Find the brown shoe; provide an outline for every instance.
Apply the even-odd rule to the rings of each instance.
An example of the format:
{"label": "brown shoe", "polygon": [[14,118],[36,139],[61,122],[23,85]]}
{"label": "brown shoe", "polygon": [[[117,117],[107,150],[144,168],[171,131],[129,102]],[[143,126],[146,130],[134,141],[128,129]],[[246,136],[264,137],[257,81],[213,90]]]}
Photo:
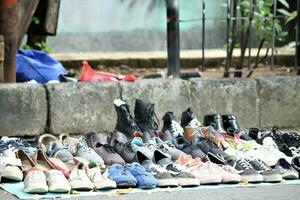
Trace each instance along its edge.
{"label": "brown shoe", "polygon": [[27,173],[29,169],[30,170],[33,167],[35,167],[35,163],[34,162],[28,154],[27,154],[22,150],[18,150],[16,153],[16,157],[21,160],[22,165],[21,168],[21,169],[23,173]]}
{"label": "brown shoe", "polygon": [[38,169],[43,170],[41,171],[46,171],[46,172],[52,169],[56,169],[57,170],[62,171],[65,176],[65,177],[69,177],[70,171],[64,163],[57,159],[53,158],[54,159],[50,158],[54,161],[53,162],[49,159],[45,153],[40,149],[38,149],[36,153],[33,157],[33,161]]}
{"label": "brown shoe", "polygon": [[184,138],[186,142],[192,143],[195,139],[197,133],[195,132],[198,130],[194,130],[196,129],[190,126],[186,126],[185,128],[184,126]]}

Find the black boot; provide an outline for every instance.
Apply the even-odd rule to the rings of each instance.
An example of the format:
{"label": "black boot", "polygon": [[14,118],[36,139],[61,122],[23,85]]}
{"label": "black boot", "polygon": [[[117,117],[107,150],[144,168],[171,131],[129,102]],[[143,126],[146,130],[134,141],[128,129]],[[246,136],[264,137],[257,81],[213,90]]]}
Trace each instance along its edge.
{"label": "black boot", "polygon": [[181,125],[183,128],[189,125],[193,127],[198,126],[202,125],[201,124],[198,120],[193,112],[193,110],[189,107],[188,109],[182,112],[181,123]]}
{"label": "black boot", "polygon": [[117,113],[117,123],[115,129],[116,130],[125,134],[129,139],[133,137],[136,132],[141,132],[141,131],[131,114],[129,109],[129,105],[125,102],[119,99],[114,101],[114,106]]}
{"label": "black boot", "polygon": [[222,115],[223,123],[225,130],[230,129],[228,128],[233,129],[238,131],[242,130],[241,129],[237,121],[237,118],[233,115]]}
{"label": "black boot", "polygon": [[224,129],[222,117],[220,114],[212,114],[210,115],[206,115],[204,116],[204,120],[203,125],[206,126],[213,126],[215,130],[219,131],[221,133],[226,133],[225,129]]}
{"label": "black boot", "polygon": [[134,112],[135,118],[135,120],[137,124],[143,133],[143,142],[146,143],[152,138],[156,136],[156,134],[155,134],[158,129],[158,124],[159,123],[155,122],[154,117],[156,116],[154,110],[155,105],[156,104],[145,101],[144,101],[140,99],[136,99]]}

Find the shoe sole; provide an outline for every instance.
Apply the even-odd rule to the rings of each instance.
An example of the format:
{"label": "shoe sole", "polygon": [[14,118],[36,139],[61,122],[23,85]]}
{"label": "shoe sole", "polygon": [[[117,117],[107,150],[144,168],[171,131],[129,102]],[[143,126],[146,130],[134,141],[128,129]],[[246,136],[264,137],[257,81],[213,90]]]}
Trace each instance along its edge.
{"label": "shoe sole", "polygon": [[271,183],[281,182],[282,180],[282,175],[278,175],[280,174],[277,175],[263,176],[264,180],[262,181],[266,182]]}
{"label": "shoe sole", "polygon": [[222,180],[221,176],[217,176],[211,177],[212,176],[209,176],[205,177],[197,177],[200,182],[200,185],[214,185],[219,184],[223,181]]}
{"label": "shoe sole", "polygon": [[138,186],[138,188],[143,189],[152,189],[156,187],[156,185],[146,185],[144,186]]}
{"label": "shoe sole", "polygon": [[242,180],[241,180],[242,182],[255,183],[260,183],[264,181],[264,179],[262,175],[247,175],[245,176],[246,175],[242,176]]}
{"label": "shoe sole", "polygon": [[101,183],[97,184],[99,183],[94,183],[96,189],[99,190],[108,190],[117,188],[117,186],[115,182],[114,182],[110,184],[109,183],[105,184]]}
{"label": "shoe sole", "polygon": [[122,187],[132,187],[136,186],[136,183],[134,182],[126,182],[122,183],[117,183],[117,186]]}
{"label": "shoe sole", "polygon": [[59,185],[55,186],[52,186],[48,188],[49,192],[58,193],[67,193],[72,189],[68,186]]}
{"label": "shoe sole", "polygon": [[157,187],[178,187],[179,183],[178,184],[178,180],[174,179],[157,179],[158,182]]}
{"label": "shoe sole", "polygon": [[191,187],[198,186],[200,185],[200,181],[198,179],[194,178],[180,178],[176,179],[178,180],[178,185],[184,187]]}
{"label": "shoe sole", "polygon": [[226,176],[224,177],[223,175],[222,179],[222,183],[227,184],[236,184],[241,182],[241,176],[236,174],[231,174],[231,175],[226,177]]}
{"label": "shoe sole", "polygon": [[44,186],[45,187],[41,186],[29,186],[25,188],[24,187],[24,191],[27,193],[31,193],[38,194],[47,193],[48,191],[48,187]]}
{"label": "shoe sole", "polygon": [[80,181],[72,181],[70,182],[69,183],[71,188],[75,190],[89,191],[94,189],[94,184],[88,182]]}

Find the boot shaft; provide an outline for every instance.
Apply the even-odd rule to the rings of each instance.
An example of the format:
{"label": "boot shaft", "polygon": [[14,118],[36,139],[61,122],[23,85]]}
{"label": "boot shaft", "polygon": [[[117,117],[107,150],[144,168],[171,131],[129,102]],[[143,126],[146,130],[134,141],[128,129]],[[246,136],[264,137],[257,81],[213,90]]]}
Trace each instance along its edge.
{"label": "boot shaft", "polygon": [[188,125],[195,117],[195,116],[192,109],[189,107],[187,110],[183,111],[181,119],[181,126],[184,127]]}
{"label": "boot shaft", "polygon": [[237,118],[233,115],[222,115],[223,123],[225,130],[227,130],[229,128],[236,129],[234,130],[239,130],[241,129],[237,121]]}
{"label": "boot shaft", "polygon": [[224,128],[222,116],[219,114],[213,114],[209,115],[205,115],[204,117],[204,120],[203,125],[206,126],[212,126],[217,130],[221,132],[221,133],[226,132]]}

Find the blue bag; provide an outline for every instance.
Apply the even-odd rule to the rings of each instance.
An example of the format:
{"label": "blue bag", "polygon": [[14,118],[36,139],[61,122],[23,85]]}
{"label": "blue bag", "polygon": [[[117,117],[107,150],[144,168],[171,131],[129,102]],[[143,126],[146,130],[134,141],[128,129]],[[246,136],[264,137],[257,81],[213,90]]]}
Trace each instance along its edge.
{"label": "blue bag", "polygon": [[34,80],[42,84],[46,83],[51,80],[58,80],[59,75],[63,75],[67,74],[67,72],[59,61],[52,57],[48,54],[40,51],[34,50],[18,50],[16,57],[16,76],[17,82],[24,82],[32,80]]}

